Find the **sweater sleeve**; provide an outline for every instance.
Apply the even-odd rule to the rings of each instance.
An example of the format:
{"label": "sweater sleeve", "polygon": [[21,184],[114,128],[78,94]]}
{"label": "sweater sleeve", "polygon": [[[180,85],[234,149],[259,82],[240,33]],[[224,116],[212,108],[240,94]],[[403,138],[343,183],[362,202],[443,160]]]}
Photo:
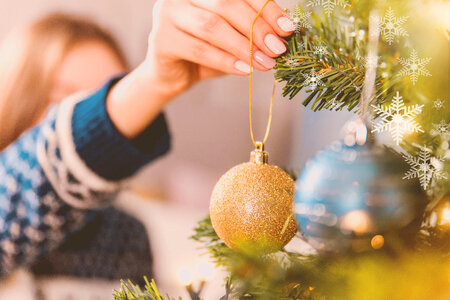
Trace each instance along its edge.
{"label": "sweater sleeve", "polygon": [[110,87],[118,80],[113,80],[93,95],[88,96],[78,95],[72,97],[51,110],[40,124],[22,135],[19,139],[0,154],[0,277],[19,267],[28,265],[38,257],[56,248],[72,233],[80,229],[95,215],[99,208],[109,205],[118,191],[139,168],[167,152],[170,145],[170,137],[165,120],[162,114],[139,136],[134,140],[127,140],[118,132],[109,118],[105,108],[105,100]]}

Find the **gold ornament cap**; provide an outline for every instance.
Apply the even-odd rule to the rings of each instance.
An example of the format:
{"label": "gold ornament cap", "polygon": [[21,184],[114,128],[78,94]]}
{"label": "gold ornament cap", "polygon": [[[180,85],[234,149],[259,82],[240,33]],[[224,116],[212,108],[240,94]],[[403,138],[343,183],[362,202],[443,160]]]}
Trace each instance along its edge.
{"label": "gold ornament cap", "polygon": [[251,152],[250,158],[250,162],[252,162],[258,164],[268,164],[268,154],[265,150],[264,152],[264,144],[261,142],[256,142],[256,148],[255,150]]}

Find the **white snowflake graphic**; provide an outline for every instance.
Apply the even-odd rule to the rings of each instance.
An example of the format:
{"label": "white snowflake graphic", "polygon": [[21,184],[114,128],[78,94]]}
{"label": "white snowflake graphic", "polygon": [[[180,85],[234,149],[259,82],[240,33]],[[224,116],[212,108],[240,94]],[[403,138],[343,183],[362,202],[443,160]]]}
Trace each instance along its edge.
{"label": "white snowflake graphic", "polygon": [[430,62],[431,58],[419,58],[417,52],[413,49],[409,58],[408,59],[402,58],[397,59],[403,67],[400,71],[400,76],[409,76],[414,86],[417,81],[419,76],[431,76],[430,72],[424,67]]}
{"label": "white snowflake graphic", "polygon": [[402,36],[408,36],[407,31],[402,27],[409,17],[405,17],[405,16],[397,18],[395,17],[394,12],[390,7],[385,14],[384,18],[377,18],[378,23],[378,27],[374,34],[377,35],[381,34],[385,41],[390,45],[391,45],[397,37],[397,39]]}
{"label": "white snowflake graphic", "polygon": [[316,45],[318,46],[313,46],[313,53],[321,58],[327,53],[327,47],[323,45]]}
{"label": "white snowflake graphic", "polygon": [[309,0],[307,6],[309,6],[314,7],[319,6],[323,7],[324,11],[329,17],[334,10],[336,6],[340,6],[343,8],[350,6],[348,2],[348,0]]}
{"label": "white snowflake graphic", "polygon": [[303,51],[305,48],[305,43],[303,41],[299,40],[297,43],[297,45],[298,49]]}
{"label": "white snowflake graphic", "polygon": [[449,136],[450,134],[450,124],[446,123],[445,120],[441,120],[441,122],[437,124],[434,123],[432,124],[433,128],[430,132],[431,134],[435,136],[439,135],[443,137]]}
{"label": "white snowflake graphic", "polygon": [[289,13],[289,17],[294,24],[295,28],[295,32],[300,32],[298,31],[302,28],[311,29],[312,27],[310,23],[311,12],[303,12],[299,6],[295,7],[293,11]]}
{"label": "white snowflake graphic", "polygon": [[291,69],[295,67],[299,64],[301,60],[299,58],[292,56],[288,56],[284,58],[286,63]]}
{"label": "white snowflake graphic", "polygon": [[331,110],[335,110],[339,108],[339,103],[336,102],[336,98],[334,98],[332,99],[327,101],[325,105],[327,108],[327,109]]}
{"label": "white snowflake graphic", "polygon": [[375,113],[380,113],[381,120],[375,124],[372,132],[381,132],[388,131],[398,146],[402,141],[405,133],[422,132],[421,125],[417,123],[414,119],[417,114],[421,113],[423,105],[405,106],[402,98],[397,91],[396,95],[393,99],[391,105],[387,106],[377,105],[379,106],[371,105],[375,109]]}
{"label": "white snowflake graphic", "polygon": [[440,100],[442,99],[439,99],[435,100],[433,104],[435,109],[438,110],[442,109],[444,106],[444,101]]}
{"label": "white snowflake graphic", "polygon": [[443,159],[431,156],[431,154],[426,147],[421,147],[420,154],[416,157],[412,155],[408,154],[402,154],[406,161],[411,167],[405,174],[404,179],[408,179],[419,178],[420,183],[423,189],[427,190],[430,185],[432,179],[447,179],[446,175],[442,169]]}
{"label": "white snowflake graphic", "polygon": [[323,76],[322,74],[319,74],[314,71],[314,69],[312,69],[310,73],[303,74],[301,75],[305,78],[304,85],[304,86],[308,86],[313,90],[314,90],[318,87],[324,85],[323,81],[321,80]]}

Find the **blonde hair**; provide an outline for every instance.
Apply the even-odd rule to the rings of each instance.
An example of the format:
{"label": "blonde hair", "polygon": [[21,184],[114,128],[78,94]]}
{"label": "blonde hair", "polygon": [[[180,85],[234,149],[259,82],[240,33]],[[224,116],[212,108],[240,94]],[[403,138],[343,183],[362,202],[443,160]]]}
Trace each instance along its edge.
{"label": "blonde hair", "polygon": [[69,50],[78,43],[92,40],[104,42],[116,55],[125,68],[127,67],[126,59],[114,38],[97,24],[82,18],[59,13],[55,13],[39,20],[25,28],[11,32],[0,47],[0,151],[6,147],[15,140],[26,130],[32,126],[42,115],[49,104],[50,92],[55,71]]}

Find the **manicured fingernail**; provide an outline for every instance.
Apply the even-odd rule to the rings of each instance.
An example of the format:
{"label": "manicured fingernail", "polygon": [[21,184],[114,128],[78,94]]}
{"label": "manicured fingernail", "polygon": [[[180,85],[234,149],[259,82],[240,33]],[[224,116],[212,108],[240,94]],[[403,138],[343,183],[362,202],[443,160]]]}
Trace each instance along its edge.
{"label": "manicured fingernail", "polygon": [[275,66],[276,62],[274,59],[268,56],[261,51],[257,50],[254,54],[255,59],[265,67],[269,69],[271,69]]}
{"label": "manicured fingernail", "polygon": [[240,60],[239,60],[235,62],[234,67],[241,72],[249,74],[250,72],[250,66],[244,62]]}
{"label": "manicured fingernail", "polygon": [[273,34],[269,34],[265,36],[264,41],[264,42],[269,49],[276,54],[281,54],[285,52],[286,51],[286,47],[281,40],[274,35]]}
{"label": "manicured fingernail", "polygon": [[291,32],[295,30],[295,26],[294,24],[289,18],[285,17],[280,17],[277,21],[277,23],[282,30],[286,32]]}

